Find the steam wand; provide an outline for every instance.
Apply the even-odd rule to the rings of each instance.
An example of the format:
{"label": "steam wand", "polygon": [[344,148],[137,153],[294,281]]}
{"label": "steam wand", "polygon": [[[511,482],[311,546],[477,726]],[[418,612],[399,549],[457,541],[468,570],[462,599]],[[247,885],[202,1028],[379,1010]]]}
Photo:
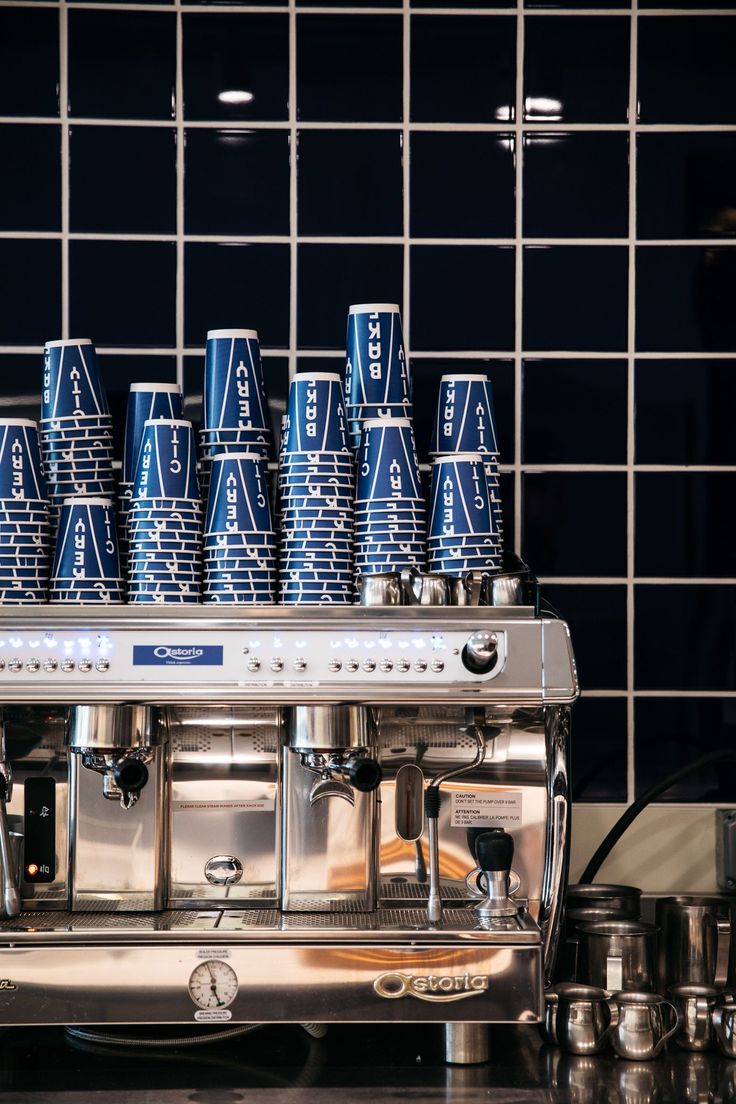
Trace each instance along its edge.
{"label": "steam wand", "polygon": [[442,783],[452,778],[458,777],[480,766],[484,761],[486,750],[486,737],[481,724],[476,719],[467,728],[474,735],[477,745],[476,755],[471,762],[435,775],[426,788],[424,798],[428,837],[429,863],[429,890],[427,911],[430,924],[440,922],[442,915],[442,906],[439,870],[439,829],[440,795],[439,788]]}
{"label": "steam wand", "polygon": [[21,905],[19,889],[17,884],[15,864],[10,839],[7,814],[7,803],[12,795],[12,774],[10,762],[7,756],[4,719],[0,719],[0,891],[2,898],[0,902],[0,915],[4,918],[13,918],[19,914]]}

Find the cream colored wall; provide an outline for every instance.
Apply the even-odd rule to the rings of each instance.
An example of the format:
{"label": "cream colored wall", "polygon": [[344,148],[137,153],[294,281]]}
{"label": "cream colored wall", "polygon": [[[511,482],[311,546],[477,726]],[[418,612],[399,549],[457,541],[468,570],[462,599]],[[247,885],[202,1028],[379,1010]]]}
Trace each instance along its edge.
{"label": "cream colored wall", "polygon": [[[683,805],[655,805],[645,809],[627,830],[597,874],[595,881],[639,886],[646,893],[670,893],[674,892],[705,893],[717,891],[715,856],[716,811],[714,807]],[[570,883],[576,882],[596,848],[624,810],[624,806],[582,804],[573,806]]]}

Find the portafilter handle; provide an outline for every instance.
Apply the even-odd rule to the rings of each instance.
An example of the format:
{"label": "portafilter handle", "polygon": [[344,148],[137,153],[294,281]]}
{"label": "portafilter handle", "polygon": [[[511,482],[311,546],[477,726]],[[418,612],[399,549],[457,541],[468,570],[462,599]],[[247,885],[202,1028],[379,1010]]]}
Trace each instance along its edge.
{"label": "portafilter handle", "polygon": [[486,884],[486,898],[476,905],[475,909],[482,918],[512,916],[517,913],[518,907],[509,896],[509,880],[514,851],[513,837],[505,831],[496,829],[484,832],[475,839],[475,852],[478,865],[485,876]]}

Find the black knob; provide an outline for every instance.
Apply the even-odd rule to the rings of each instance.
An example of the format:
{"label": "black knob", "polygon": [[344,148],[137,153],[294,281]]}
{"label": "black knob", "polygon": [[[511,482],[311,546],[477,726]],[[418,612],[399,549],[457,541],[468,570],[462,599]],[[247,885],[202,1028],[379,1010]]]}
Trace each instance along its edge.
{"label": "black knob", "polygon": [[514,846],[513,837],[504,831],[493,830],[484,832],[476,840],[475,848],[478,865],[483,872],[509,871],[513,860]]}
{"label": "black knob", "polygon": [[141,791],[148,781],[149,773],[145,763],[139,759],[131,759],[125,758],[117,763],[113,771],[113,779],[120,790],[127,793],[135,793]]}
{"label": "black knob", "polygon": [[470,827],[466,829],[466,837],[468,846],[473,859],[477,864],[476,847],[476,842],[481,835],[492,833],[501,833],[505,830],[500,827]]}
{"label": "black knob", "polygon": [[366,757],[351,760],[347,767],[347,772],[353,787],[360,792],[370,792],[378,787],[382,779],[382,770],[378,762],[373,759]]}
{"label": "black knob", "polygon": [[473,673],[480,674],[488,673],[495,667],[498,660],[497,646],[498,642],[496,635],[488,631],[480,631],[473,634],[468,640],[462,652],[462,659],[466,668]]}

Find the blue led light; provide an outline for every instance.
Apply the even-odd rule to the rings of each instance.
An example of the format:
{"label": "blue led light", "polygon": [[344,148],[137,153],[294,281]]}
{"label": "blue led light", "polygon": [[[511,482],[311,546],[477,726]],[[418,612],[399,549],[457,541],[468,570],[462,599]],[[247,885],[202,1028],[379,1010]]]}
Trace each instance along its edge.
{"label": "blue led light", "polygon": [[355,648],[359,646],[359,641],[355,638],[351,637],[349,638],[345,638],[345,643],[347,647],[351,648]]}
{"label": "blue led light", "polygon": [[391,639],[385,637],[381,637],[378,642],[381,647],[385,648],[389,648],[393,645]]}
{"label": "blue led light", "polygon": [[28,644],[30,648],[35,648],[33,649],[40,647],[40,640],[33,640],[29,639]]}
{"label": "blue led light", "polygon": [[409,647],[410,646],[410,642],[409,641],[399,640],[397,643],[399,648],[400,648],[404,649]]}
{"label": "blue led light", "polygon": [[274,649],[279,649],[283,647],[283,641],[279,637],[274,637],[273,640],[273,645],[272,645]]}
{"label": "blue led light", "polygon": [[426,647],[426,641],[421,638],[415,638],[412,642],[415,648],[422,649]]}
{"label": "blue led light", "polygon": [[46,634],[44,638],[44,644],[49,648],[54,648],[58,646],[58,643],[54,637],[50,634]]}
{"label": "blue led light", "polygon": [[252,648],[257,648],[261,646],[261,641],[252,639],[248,641],[248,646]]}
{"label": "blue led light", "polygon": [[302,639],[295,639],[294,643],[297,648],[301,649],[307,646],[307,641]]}
{"label": "blue led light", "polygon": [[342,642],[339,640],[331,640],[329,645],[333,648],[339,648],[342,646]]}
{"label": "blue led light", "polygon": [[371,649],[375,647],[376,643],[374,640],[366,640],[363,645],[365,649]]}

